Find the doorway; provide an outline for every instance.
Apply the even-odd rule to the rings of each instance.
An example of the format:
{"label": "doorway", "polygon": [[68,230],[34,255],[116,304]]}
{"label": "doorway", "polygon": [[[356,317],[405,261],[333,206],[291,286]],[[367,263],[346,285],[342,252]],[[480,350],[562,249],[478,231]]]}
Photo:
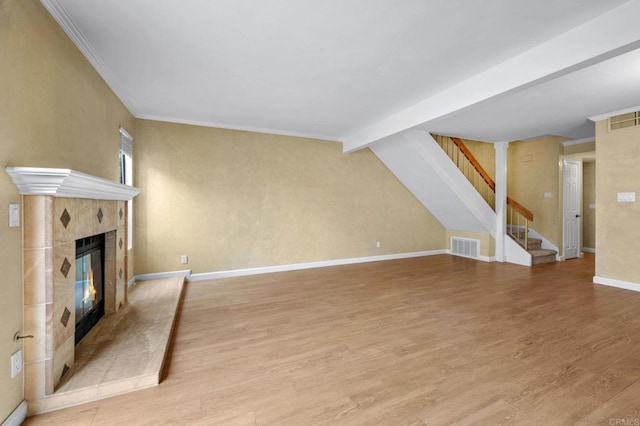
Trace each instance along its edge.
{"label": "doorway", "polygon": [[581,236],[581,203],[582,189],[580,173],[581,165],[580,161],[567,160],[563,160],[563,233],[564,259],[578,258],[580,256]]}

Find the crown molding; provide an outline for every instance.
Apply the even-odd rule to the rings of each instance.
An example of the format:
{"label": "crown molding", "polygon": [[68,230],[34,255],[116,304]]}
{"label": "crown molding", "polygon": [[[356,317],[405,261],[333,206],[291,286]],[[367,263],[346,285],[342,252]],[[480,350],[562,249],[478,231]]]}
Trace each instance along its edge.
{"label": "crown molding", "polygon": [[26,167],[6,167],[5,171],[9,174],[21,195],[47,195],[56,197],[129,201],[139,194],[140,189],[69,169]]}
{"label": "crown molding", "polygon": [[256,133],[261,133],[273,135],[289,136],[310,139],[314,139],[326,141],[342,143],[342,140],[333,135],[288,131],[272,128],[232,125],[216,122],[208,121],[190,120],[150,114],[139,114],[135,116],[138,119],[163,122],[168,123],[182,124],[205,127],[231,130],[244,131]]}
{"label": "crown molding", "polygon": [[121,86],[108,68],[102,61],[84,35],[73,21],[69,14],[59,0],[40,0],[41,3],[47,10],[97,72],[129,111],[135,116],[135,109],[132,102],[127,97]]}

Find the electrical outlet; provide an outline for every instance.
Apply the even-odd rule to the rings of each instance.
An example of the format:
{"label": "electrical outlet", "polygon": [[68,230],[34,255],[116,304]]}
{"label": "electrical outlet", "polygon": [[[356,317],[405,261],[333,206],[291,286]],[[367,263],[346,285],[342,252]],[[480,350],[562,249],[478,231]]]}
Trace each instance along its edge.
{"label": "electrical outlet", "polygon": [[381,243],[380,241],[376,241],[376,248],[380,248],[381,247]]}
{"label": "electrical outlet", "polygon": [[22,352],[21,350],[17,350],[14,354],[11,355],[11,378],[13,378],[17,376],[22,370]]}
{"label": "electrical outlet", "polygon": [[181,263],[184,264],[188,264],[188,256],[186,255],[182,255],[181,258]]}

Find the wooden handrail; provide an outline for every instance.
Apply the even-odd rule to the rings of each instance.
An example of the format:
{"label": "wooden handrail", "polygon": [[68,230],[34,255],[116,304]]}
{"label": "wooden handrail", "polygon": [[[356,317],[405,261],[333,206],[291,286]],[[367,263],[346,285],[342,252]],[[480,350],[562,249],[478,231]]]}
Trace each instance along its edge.
{"label": "wooden handrail", "polygon": [[[473,154],[459,138],[455,137],[450,137],[450,138],[468,160],[490,188],[495,194],[495,183],[493,180],[478,161]],[[511,206],[516,211],[528,220],[533,222],[533,213],[529,210],[511,198],[507,196],[507,205]]]}

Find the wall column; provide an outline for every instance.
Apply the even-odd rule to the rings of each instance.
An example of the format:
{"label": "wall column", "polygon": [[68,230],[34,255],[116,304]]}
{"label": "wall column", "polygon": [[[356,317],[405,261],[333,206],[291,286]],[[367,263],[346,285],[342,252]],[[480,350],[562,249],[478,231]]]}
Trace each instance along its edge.
{"label": "wall column", "polygon": [[496,153],[495,162],[495,200],[496,222],[496,251],[495,253],[496,261],[502,262],[506,262],[506,252],[505,248],[507,207],[507,151],[509,142],[496,142],[494,148]]}

